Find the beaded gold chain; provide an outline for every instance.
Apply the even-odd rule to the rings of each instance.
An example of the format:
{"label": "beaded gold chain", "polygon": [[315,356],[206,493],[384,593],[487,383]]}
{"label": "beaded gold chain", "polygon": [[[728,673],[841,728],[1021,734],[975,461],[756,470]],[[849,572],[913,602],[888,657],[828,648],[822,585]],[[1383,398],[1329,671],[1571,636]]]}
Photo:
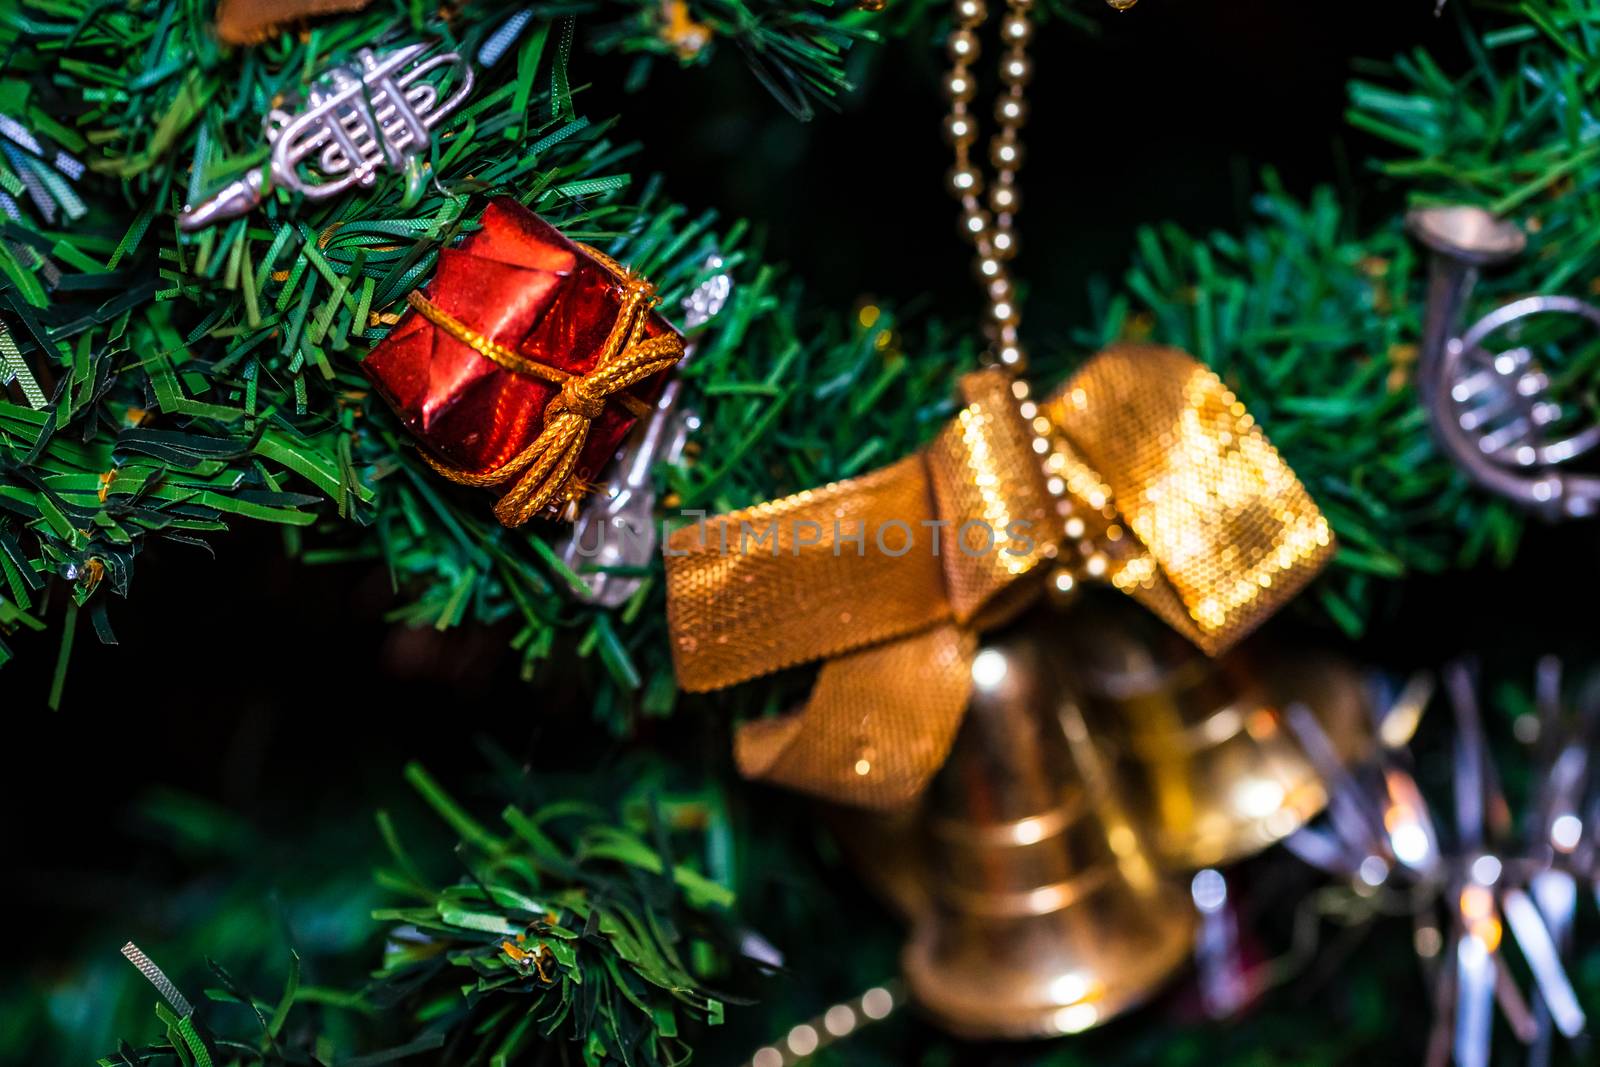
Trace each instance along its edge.
{"label": "beaded gold chain", "polygon": [[1004,90],[997,98],[994,114],[998,129],[989,142],[989,158],[996,172],[985,202],[982,168],[974,164],[972,152],[978,127],[971,108],[977,90],[971,68],[980,51],[978,31],[987,18],[986,0],[954,0],[954,24],[946,45],[952,66],[943,83],[951,107],[945,122],[945,134],[954,146],[955,162],[947,183],[962,206],[962,231],[976,248],[975,269],[989,300],[987,326],[992,355],[1000,365],[1020,372],[1027,362],[1018,334],[1019,311],[1008,265],[1016,250],[1014,223],[1021,202],[1016,180],[1023,154],[1019,132],[1027,116],[1025,90],[1033,69],[1026,50],[1033,31],[1027,14],[1034,0],[1007,0],[1007,12],[1000,24],[1000,38],[1006,49],[999,62],[999,78]]}
{"label": "beaded gold chain", "polygon": [[[971,157],[978,129],[970,107],[977,92],[971,68],[980,51],[978,31],[988,17],[984,0],[955,0],[953,27],[946,44],[951,66],[943,87],[951,104],[944,131],[954,147],[955,161],[947,184],[962,206],[962,231],[975,246],[975,270],[988,298],[987,332],[992,359],[1015,376],[1011,386],[1020,412],[1034,436],[1033,447],[1044,468],[1047,487],[1071,548],[1052,568],[1049,587],[1058,598],[1075,596],[1078,577],[1105,577],[1109,562],[1080,512],[1082,502],[1072,490],[1097,479],[1067,477],[1075,464],[1062,438],[1056,434],[1030,394],[1029,383],[1022,377],[1027,361],[1019,336],[1020,311],[1008,264],[1016,250],[1015,221],[1021,201],[1016,182],[1023,154],[1019,132],[1027,117],[1025,91],[1033,70],[1027,51],[1033,28],[1028,16],[1033,0],[1007,0],[1007,11],[1000,24],[1000,38],[1006,49],[999,63],[999,80],[1004,89],[996,100],[994,115],[998,128],[989,141],[989,158],[995,173],[984,205],[984,176]],[[1108,493],[1091,491],[1087,502],[1104,511],[1102,536],[1117,539],[1122,531],[1114,522]]]}

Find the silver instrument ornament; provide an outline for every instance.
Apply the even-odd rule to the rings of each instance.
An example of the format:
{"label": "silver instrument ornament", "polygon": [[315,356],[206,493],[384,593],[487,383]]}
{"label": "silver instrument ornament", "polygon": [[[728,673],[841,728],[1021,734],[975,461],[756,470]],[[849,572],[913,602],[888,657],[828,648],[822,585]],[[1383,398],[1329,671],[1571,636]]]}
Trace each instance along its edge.
{"label": "silver instrument ornament", "polygon": [[1534,295],[1502,304],[1465,328],[1468,307],[1481,270],[1521,255],[1527,240],[1516,226],[1479,208],[1459,205],[1422,208],[1408,214],[1407,223],[1414,236],[1433,252],[1417,385],[1435,437],[1446,453],[1479,485],[1549,519],[1591,516],[1600,510],[1600,476],[1573,471],[1570,465],[1600,446],[1600,424],[1574,425],[1578,416],[1554,398],[1550,374],[1538,357],[1551,343],[1549,331],[1580,327],[1600,333],[1600,308],[1568,296]]}
{"label": "silver instrument ornament", "polygon": [[[584,601],[612,608],[622,605],[640,587],[641,577],[617,572],[622,569],[636,570],[648,566],[657,554],[659,540],[653,472],[656,464],[676,462],[700,420],[695,413],[678,409],[682,388],[682,369],[693,359],[697,346],[691,338],[671,379],[667,382],[653,411],[630,435],[614,461],[613,469],[620,477],[583,502],[560,554],[563,562],[578,575],[584,588],[576,594]],[[732,291],[732,281],[720,256],[712,255],[703,266],[713,273],[682,301],[684,331],[693,333],[721,311]]]}
{"label": "silver instrument ornament", "polygon": [[302,109],[294,113],[275,108],[266,119],[266,134],[273,147],[266,167],[254,168],[198,205],[187,206],[178,220],[182,229],[192,232],[247,213],[260,204],[269,173],[272,184],[291,189],[310,200],[325,200],[360,186],[372,186],[380,169],[406,170],[428,149],[432,130],[461,105],[472,90],[474,79],[470,65],[456,52],[444,52],[422,59],[428,44],[411,44],[380,56],[363,48],[351,65],[330,70],[310,91]]}

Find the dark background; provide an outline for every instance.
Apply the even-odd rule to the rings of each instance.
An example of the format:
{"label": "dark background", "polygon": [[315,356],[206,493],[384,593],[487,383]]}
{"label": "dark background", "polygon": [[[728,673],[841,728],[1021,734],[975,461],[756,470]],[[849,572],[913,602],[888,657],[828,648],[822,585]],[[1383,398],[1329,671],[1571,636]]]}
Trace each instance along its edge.
{"label": "dark background", "polygon": [[[123,938],[161,929],[162,915],[134,902],[198,878],[205,857],[171,855],[136,801],[166,786],[222,803],[264,840],[295,841],[330,813],[369,810],[402,794],[400,767],[417,755],[452,786],[484,768],[474,739],[485,735],[538,770],[596,767],[613,747],[573,700],[523,684],[498,632],[401,632],[383,621],[396,600],[381,570],[360,565],[308,567],[287,558],[277,530],[247,526],[215,540],[216,556],[158,541],[141,556],[130,602],[111,606],[119,645],[105,648],[82,622],[61,712],[44,709],[56,654],[55,634],[12,637],[19,659],[0,674],[0,701],[10,732],[0,782],[5,863],[30,919],[13,933],[12,953],[41,974],[89,949],[113,954]],[[1084,324],[1089,277],[1118,275],[1137,226],[1171,218],[1191,230],[1241,225],[1260,169],[1275,167],[1293,192],[1332,181],[1367,218],[1388,207],[1365,174],[1374,145],[1341,123],[1353,61],[1425,46],[1448,65],[1460,40],[1451,15],[1435,20],[1432,0],[1144,0],[1128,15],[1080,3],[1095,32],[1054,19],[1037,32],[1017,275],[1028,288],[1024,333],[1037,351]],[[962,321],[982,306],[943,180],[950,158],[940,135],[942,43],[920,35],[858,50],[856,93],[803,126],[757,88],[736,51],[725,48],[708,68],[655,70],[644,93],[620,91],[630,59],[580,54],[572,66],[582,112],[624,115],[617,135],[642,144],[633,170],[663,172],[670,198],[755,223],[770,258],[790,263],[821,313],[845,315],[866,295]],[[1495,644],[1515,619],[1525,582],[1511,575],[1414,584],[1365,642],[1367,655],[1406,666],[1429,665],[1477,640]],[[712,761],[726,758],[723,729],[676,723],[643,739]],[[374,855],[376,834],[317,861]],[[1454,634],[1421,628],[1414,619],[1458,618]],[[752,791],[769,811],[788,801]],[[1560,549],[1574,534],[1538,534]],[[860,895],[840,882],[841,900]]]}

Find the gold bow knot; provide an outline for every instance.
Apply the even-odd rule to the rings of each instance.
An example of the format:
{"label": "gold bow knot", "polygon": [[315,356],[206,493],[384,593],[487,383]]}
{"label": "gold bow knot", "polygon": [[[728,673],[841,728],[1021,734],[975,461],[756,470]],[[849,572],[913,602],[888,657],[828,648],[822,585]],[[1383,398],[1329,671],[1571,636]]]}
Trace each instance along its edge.
{"label": "gold bow knot", "polygon": [[869,474],[674,530],[667,544],[668,615],[679,682],[688,691],[711,691],[813,660],[824,661],[808,700],[793,714],[746,723],[735,738],[735,757],[743,773],[847,803],[887,809],[913,800],[944,761],[969,699],[979,632],[1009,620],[1038,594],[1048,563],[1075,557],[1076,570],[1105,578],[1149,608],[1209,654],[1217,654],[1249,632],[1308,582],[1334,550],[1327,521],[1237,400],[1213,373],[1176,349],[1126,345],[1101,352],[1043,404],[1017,403],[1026,390],[1000,370],[970,374],[961,383],[966,405],[924,451]]}
{"label": "gold bow knot", "polygon": [[481,487],[494,486],[517,479],[495,506],[495,514],[504,525],[517,527],[540,513],[557,498],[572,477],[589,435],[592,420],[599,417],[608,401],[617,401],[638,418],[650,414],[650,406],[625,390],[676,364],[684,353],[682,338],[674,332],[646,338],[647,315],[657,301],[653,286],[589,246],[579,246],[613,272],[623,288],[618,314],[591,371],[580,375],[534,361],[470,328],[415,290],[407,299],[422,316],[508,371],[560,384],[560,391],[547,405],[540,433],[530,444],[497,468],[481,473],[462,471],[424,454],[424,459],[442,476],[457,483]]}
{"label": "gold bow knot", "polygon": [[563,383],[559,397],[551,402],[560,406],[557,410],[569,411],[591,421],[599,416],[604,409],[605,397],[591,391],[589,382],[584,377],[574,377]]}

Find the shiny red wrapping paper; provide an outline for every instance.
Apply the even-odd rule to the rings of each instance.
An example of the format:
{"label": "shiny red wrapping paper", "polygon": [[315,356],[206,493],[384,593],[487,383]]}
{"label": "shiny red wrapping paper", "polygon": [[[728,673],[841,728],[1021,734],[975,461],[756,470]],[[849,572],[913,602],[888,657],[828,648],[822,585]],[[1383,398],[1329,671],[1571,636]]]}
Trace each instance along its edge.
{"label": "shiny red wrapping paper", "polygon": [[[482,217],[482,229],[457,246],[440,252],[437,270],[426,295],[432,303],[485,337],[533,361],[577,375],[591,371],[619,312],[620,286],[610,270],[543,220],[508,197],[493,199]],[[439,460],[469,474],[484,474],[504,464],[539,436],[547,404],[560,392],[560,385],[507,370],[411,309],[367,358],[362,369],[407,427]],[[614,400],[593,421],[574,476],[584,482],[596,481],[635,421],[635,416]],[[663,385],[664,372],[641,382],[629,391],[652,404]],[[644,326],[647,338],[673,332],[671,327],[653,311]]]}

